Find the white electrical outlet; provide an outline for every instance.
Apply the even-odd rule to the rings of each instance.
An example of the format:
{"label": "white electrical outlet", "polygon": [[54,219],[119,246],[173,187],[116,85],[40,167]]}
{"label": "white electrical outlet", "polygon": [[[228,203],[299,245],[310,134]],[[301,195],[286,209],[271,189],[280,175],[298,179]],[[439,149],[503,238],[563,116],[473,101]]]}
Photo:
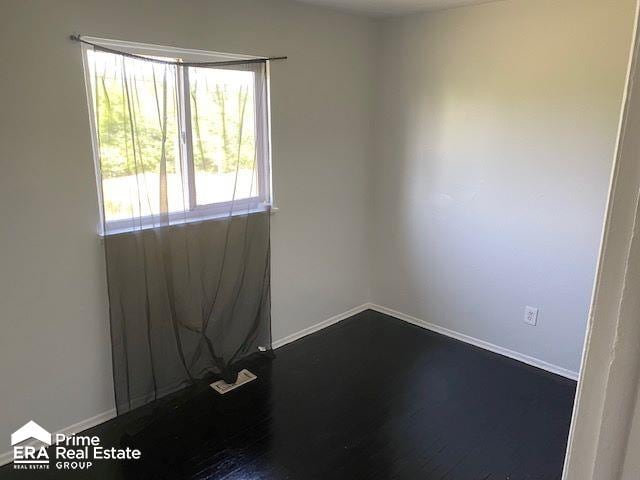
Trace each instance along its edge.
{"label": "white electrical outlet", "polygon": [[536,326],[537,324],[538,309],[530,306],[526,306],[525,309],[525,313],[524,322],[529,325]]}

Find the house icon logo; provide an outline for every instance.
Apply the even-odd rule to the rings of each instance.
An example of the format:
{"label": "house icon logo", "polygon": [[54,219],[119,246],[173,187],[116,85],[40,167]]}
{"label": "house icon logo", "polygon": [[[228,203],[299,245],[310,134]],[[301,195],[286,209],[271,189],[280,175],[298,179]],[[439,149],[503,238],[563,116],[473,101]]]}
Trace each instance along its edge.
{"label": "house icon logo", "polygon": [[[52,435],[34,421],[30,421],[11,434],[11,442],[14,452],[14,468],[19,469],[48,469],[49,465],[49,457],[46,448],[52,444]],[[28,440],[25,445],[20,445]],[[41,445],[37,446],[38,442]]]}
{"label": "house icon logo", "polygon": [[11,445],[14,446],[28,439],[33,439],[38,440],[48,446],[52,444],[51,438],[51,434],[39,425],[33,421],[30,421],[11,435]]}

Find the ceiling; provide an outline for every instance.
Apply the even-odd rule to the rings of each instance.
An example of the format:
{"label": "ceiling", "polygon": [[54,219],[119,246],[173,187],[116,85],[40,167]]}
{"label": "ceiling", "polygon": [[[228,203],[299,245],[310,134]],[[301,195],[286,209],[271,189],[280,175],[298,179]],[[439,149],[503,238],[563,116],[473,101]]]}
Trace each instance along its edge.
{"label": "ceiling", "polygon": [[301,0],[306,3],[310,3],[351,11],[380,16],[389,15],[397,15],[423,11],[443,9],[466,5],[485,3],[497,0]]}

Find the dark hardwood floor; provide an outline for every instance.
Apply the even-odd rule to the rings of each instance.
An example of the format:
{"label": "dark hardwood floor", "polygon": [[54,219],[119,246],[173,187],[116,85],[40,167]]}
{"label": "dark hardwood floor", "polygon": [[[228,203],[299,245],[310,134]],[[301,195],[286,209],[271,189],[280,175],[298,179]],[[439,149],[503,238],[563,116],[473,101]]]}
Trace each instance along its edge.
{"label": "dark hardwood floor", "polygon": [[14,471],[11,464],[0,469],[0,478],[94,478],[127,479],[157,478],[170,479],[309,479],[532,480],[560,480],[576,383],[369,310],[277,350],[275,360],[259,360],[251,368],[259,379],[222,397],[204,385],[196,386],[170,400],[169,405],[157,409],[152,423],[149,418],[150,406],[91,429],[83,434],[99,435],[104,445],[130,444],[142,450],[143,460],[119,463],[107,461],[97,462],[88,472]]}

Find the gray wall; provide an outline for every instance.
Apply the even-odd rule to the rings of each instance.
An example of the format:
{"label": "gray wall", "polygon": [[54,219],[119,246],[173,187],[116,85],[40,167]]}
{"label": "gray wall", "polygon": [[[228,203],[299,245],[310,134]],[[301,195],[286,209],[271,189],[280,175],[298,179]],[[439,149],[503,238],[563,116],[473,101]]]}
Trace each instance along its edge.
{"label": "gray wall", "polygon": [[637,480],[638,474],[640,471],[640,457],[637,452],[640,452],[640,388],[635,400],[635,409],[631,421],[629,436],[626,447],[626,451],[621,478],[620,480]]}
{"label": "gray wall", "polygon": [[4,64],[0,78],[1,105],[0,116],[0,306],[0,381],[2,385],[0,423],[0,453],[9,449],[9,433],[31,418],[53,431],[113,408],[109,337],[102,247],[96,233],[98,213],[84,82],[79,46],[68,41],[68,35],[75,31],[96,36],[233,53],[288,55],[290,60],[272,65],[273,171],[275,198],[280,209],[272,225],[273,303],[274,338],[281,338],[369,300],[365,219],[367,200],[367,147],[369,143],[375,27],[370,20],[283,0],[150,0],[2,1],[0,8],[0,57]]}
{"label": "gray wall", "polygon": [[[395,19],[384,23],[381,54],[384,67],[378,116],[378,162],[376,166],[373,204],[374,246],[371,257],[375,262],[373,298],[377,303],[427,321],[573,371],[578,371],[601,233],[633,23],[634,0],[513,0]],[[522,322],[526,304],[540,308],[538,326],[530,327]]]}

